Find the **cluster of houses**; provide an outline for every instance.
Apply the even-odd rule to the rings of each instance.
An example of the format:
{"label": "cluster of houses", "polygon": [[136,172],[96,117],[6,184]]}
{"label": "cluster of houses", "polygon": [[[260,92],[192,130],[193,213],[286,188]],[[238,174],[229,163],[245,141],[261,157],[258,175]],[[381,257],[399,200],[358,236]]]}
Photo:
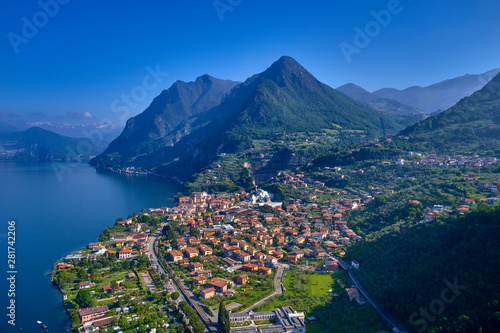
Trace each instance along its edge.
{"label": "cluster of houses", "polygon": [[415,165],[428,166],[430,167],[435,166],[452,165],[462,166],[468,168],[479,168],[493,165],[500,164],[500,160],[494,157],[481,157],[475,154],[471,156],[458,155],[454,156],[439,156],[434,154],[425,157],[420,161],[414,161],[413,164]]}
{"label": "cluster of houses", "polygon": [[[201,298],[210,298],[217,294],[228,295],[234,292],[229,286],[233,283],[240,285],[248,282],[248,274],[240,274],[232,281],[217,277],[212,277],[212,270],[205,270],[204,263],[219,258],[225,269],[240,269],[244,271],[269,275],[280,260],[295,263],[304,258],[326,259],[328,251],[347,243],[363,240],[349,228],[345,219],[345,213],[360,206],[362,199],[347,199],[333,200],[326,205],[313,204],[304,204],[292,199],[285,205],[276,205],[272,212],[261,210],[258,202],[266,198],[266,194],[257,191],[253,193],[242,192],[231,195],[211,196],[204,192],[195,192],[189,197],[181,197],[178,206],[171,208],[150,209],[151,212],[165,211],[167,219],[192,228],[197,228],[200,232],[195,235],[179,235],[174,246],[171,241],[166,241],[164,245],[169,249],[168,258],[176,264],[187,267],[195,284],[201,287],[207,287],[200,292]],[[338,265],[332,262],[328,270],[335,271]],[[214,255],[214,247],[220,249],[218,256]],[[323,186],[314,182],[314,186]],[[290,181],[296,180],[291,176]]]}

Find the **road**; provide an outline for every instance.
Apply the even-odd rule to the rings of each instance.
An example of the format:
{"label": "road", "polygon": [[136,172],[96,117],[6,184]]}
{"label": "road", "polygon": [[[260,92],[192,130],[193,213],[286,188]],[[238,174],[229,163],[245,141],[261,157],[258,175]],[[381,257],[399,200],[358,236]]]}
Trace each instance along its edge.
{"label": "road", "polygon": [[[387,312],[368,294],[359,281],[352,272],[349,265],[340,258],[329,255],[329,258],[337,260],[342,267],[346,271],[358,290],[367,300],[375,309],[379,314],[388,324],[397,329],[402,333],[406,333],[408,332],[401,323],[400,323],[395,319]],[[325,251],[329,252],[325,248]]]}
{"label": "road", "polygon": [[260,306],[266,302],[271,298],[275,296],[283,293],[282,284],[282,280],[285,266],[289,266],[288,265],[282,264],[278,264],[278,270],[275,277],[274,283],[275,289],[274,287],[274,292],[270,295],[266,297],[249,307],[238,313],[245,313],[250,311]]}
{"label": "road", "polygon": [[[204,305],[198,302],[197,298],[185,284],[170,270],[169,275],[174,283],[170,282],[167,283],[167,289],[171,292],[180,291],[181,298],[180,296],[176,303],[178,303],[183,300],[187,301],[197,312],[202,321],[210,332],[218,332],[218,321],[216,317],[209,316],[203,309]],[[163,268],[158,261],[158,246],[155,247],[155,243],[161,236],[161,228],[148,240],[148,247],[150,251],[150,259],[151,265],[161,273],[166,274]]]}
{"label": "road", "polygon": [[149,250],[149,255],[151,266],[159,272],[157,273],[165,274],[165,272],[161,265],[159,265],[158,261],[157,256],[154,250],[154,244],[156,241],[161,235],[161,229],[158,231],[149,238],[147,242],[147,247]]}

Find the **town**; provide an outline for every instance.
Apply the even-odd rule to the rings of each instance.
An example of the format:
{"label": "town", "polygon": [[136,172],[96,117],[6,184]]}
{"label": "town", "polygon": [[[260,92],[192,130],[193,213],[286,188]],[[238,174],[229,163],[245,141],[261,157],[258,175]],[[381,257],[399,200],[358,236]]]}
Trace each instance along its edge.
{"label": "town", "polygon": [[[266,188],[280,188],[287,197],[261,189],[231,193],[209,194],[205,191],[193,192],[188,196],[178,196],[176,206],[145,209],[124,219],[120,218],[100,235],[99,240],[59,261],[55,267],[52,280],[60,287],[74,327],[86,332],[97,330],[125,332],[135,330],[143,332],[220,331],[245,332],[305,332],[320,328],[325,314],[315,312],[308,294],[320,296],[318,302],[332,302],[333,306],[347,306],[362,314],[368,326],[381,330],[404,331],[403,327],[377,305],[356,278],[356,272],[363,269],[363,263],[345,254],[351,245],[364,241],[364,234],[357,223],[357,213],[371,202],[396,195],[400,181],[416,182],[420,173],[428,173],[432,168],[452,174],[476,193],[470,197],[455,197],[454,202],[424,202],[411,197],[403,203],[411,210],[416,208],[415,223],[431,223],[445,214],[464,214],[481,203],[491,205],[499,200],[498,184],[494,178],[477,177],[477,170],[498,165],[499,161],[493,158],[466,157],[462,156],[446,157],[431,155],[408,162],[399,157],[391,161],[382,161],[365,169],[354,167],[309,167],[304,171],[281,171]],[[359,180],[377,172],[394,173],[400,177],[389,176],[383,186],[375,181],[368,184]],[[405,164],[411,164],[411,171],[401,173]],[[225,311],[229,312],[226,320],[219,318]],[[349,178],[349,187],[341,186]]]}

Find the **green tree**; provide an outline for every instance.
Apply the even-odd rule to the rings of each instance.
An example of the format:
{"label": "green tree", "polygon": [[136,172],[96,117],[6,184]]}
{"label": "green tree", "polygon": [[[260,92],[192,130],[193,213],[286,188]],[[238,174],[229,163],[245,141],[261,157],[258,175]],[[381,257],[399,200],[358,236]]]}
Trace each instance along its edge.
{"label": "green tree", "polygon": [[180,296],[179,292],[175,291],[177,292],[172,293],[172,294],[171,296],[174,301],[176,301]]}
{"label": "green tree", "polygon": [[230,333],[230,327],[229,314],[227,310],[224,305],[224,301],[221,301],[219,305],[218,321],[224,333]]}
{"label": "green tree", "polygon": [[96,306],[97,302],[95,298],[91,296],[91,294],[89,290],[84,289],[79,291],[75,299],[75,301],[79,306],[81,308],[87,307],[91,307]]}
{"label": "green tree", "polygon": [[73,327],[76,327],[80,326],[81,322],[81,320],[80,316],[73,311],[72,311],[70,315],[70,320],[72,324]]}

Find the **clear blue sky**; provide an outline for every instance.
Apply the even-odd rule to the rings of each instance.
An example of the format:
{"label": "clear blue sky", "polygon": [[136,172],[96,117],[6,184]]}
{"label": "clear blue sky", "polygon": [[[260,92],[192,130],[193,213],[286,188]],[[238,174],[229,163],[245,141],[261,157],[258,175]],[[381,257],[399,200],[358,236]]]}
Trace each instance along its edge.
{"label": "clear blue sky", "polygon": [[[190,81],[206,73],[219,78],[243,81],[251,75],[262,71],[282,55],[292,56],[320,80],[333,87],[353,82],[371,91],[384,87],[405,88],[412,85],[426,85],[468,73],[481,73],[500,66],[500,26],[498,22],[500,4],[499,0],[469,1],[433,1],[403,0],[397,5],[397,1],[317,0],[308,1],[282,0],[220,0],[219,4],[233,4],[219,17],[213,0],[103,1],[61,0],[57,13],[44,14],[38,1],[3,0],[0,4],[0,116],[12,113],[27,115],[39,113],[61,119],[82,117],[86,111],[98,119],[104,117],[123,122],[113,110],[113,102],[123,94],[147,91],[137,105],[128,106],[128,117],[140,113],[162,89],[167,89],[176,79]],[[349,63],[340,48],[342,42],[355,46],[355,26],[364,31],[367,24],[372,28],[370,44],[358,48],[359,53],[352,54]],[[393,9],[390,22],[379,26],[373,25],[371,11],[378,11]],[[147,67],[170,73],[159,78],[160,84],[147,80],[148,90],[144,89],[143,79],[148,74]],[[25,26],[26,22],[39,24],[36,34]],[[42,0],[41,3],[52,3],[56,0]]]}

